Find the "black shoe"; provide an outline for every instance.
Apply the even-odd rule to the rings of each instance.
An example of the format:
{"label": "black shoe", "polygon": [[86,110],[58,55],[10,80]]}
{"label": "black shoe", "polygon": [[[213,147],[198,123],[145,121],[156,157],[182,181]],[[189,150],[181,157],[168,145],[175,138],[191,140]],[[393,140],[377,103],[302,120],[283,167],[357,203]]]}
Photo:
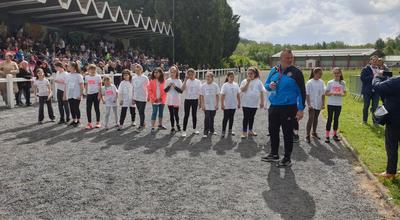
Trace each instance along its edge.
{"label": "black shoe", "polygon": [[307,136],[306,139],[305,139],[307,143],[311,143],[311,139],[310,136]]}
{"label": "black shoe", "polygon": [[28,107],[32,105],[31,103],[27,103],[26,106]]}
{"label": "black shoe", "polygon": [[43,124],[43,121],[39,121],[38,124],[41,125]]}
{"label": "black shoe", "polygon": [[72,121],[72,122],[67,125],[69,126],[75,126],[76,122]]}
{"label": "black shoe", "polygon": [[174,134],[176,132],[175,128],[171,128],[170,132],[172,133],[170,134]]}
{"label": "black shoe", "polygon": [[300,142],[300,138],[299,135],[293,135],[293,143],[299,143]]}
{"label": "black shoe", "polygon": [[75,122],[73,126],[75,127],[79,127],[81,125],[80,121],[76,121],[78,122]]}
{"label": "black shoe", "polygon": [[50,120],[51,122],[55,122],[55,118],[51,118]]}
{"label": "black shoe", "polygon": [[284,158],[283,159],[279,161],[276,165],[276,166],[281,168],[288,167],[292,166],[292,163],[290,159]]}
{"label": "black shoe", "polygon": [[342,140],[336,135],[334,135],[333,138],[334,141],[339,142]]}
{"label": "black shoe", "polygon": [[261,158],[261,161],[268,162],[278,162],[279,160],[280,159],[278,155],[268,154],[270,155],[265,156]]}
{"label": "black shoe", "polygon": [[161,125],[159,125],[158,128],[160,130],[167,130],[167,128],[165,126]]}
{"label": "black shoe", "polygon": [[65,120],[61,119],[63,120],[61,120],[57,123],[60,125],[61,124],[65,124],[66,123]]}
{"label": "black shoe", "polygon": [[177,131],[180,132],[181,132],[181,128],[180,125],[177,125]]}
{"label": "black shoe", "polygon": [[312,133],[312,137],[316,139],[321,140],[321,139],[317,133]]}
{"label": "black shoe", "polygon": [[330,140],[330,139],[331,138],[327,137],[326,136],[325,143],[329,143],[327,144],[331,143]]}

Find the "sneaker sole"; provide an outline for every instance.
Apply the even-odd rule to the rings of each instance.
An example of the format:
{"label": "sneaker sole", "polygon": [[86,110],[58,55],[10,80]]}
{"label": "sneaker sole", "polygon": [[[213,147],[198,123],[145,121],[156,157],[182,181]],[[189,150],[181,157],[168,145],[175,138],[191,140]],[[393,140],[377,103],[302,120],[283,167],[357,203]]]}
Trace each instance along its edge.
{"label": "sneaker sole", "polygon": [[288,165],[280,165],[279,163],[275,165],[277,166],[275,167],[282,168],[288,168],[292,166],[293,164],[293,162]]}
{"label": "sneaker sole", "polygon": [[262,157],[261,161],[265,162],[274,163],[279,162],[279,159],[263,159]]}

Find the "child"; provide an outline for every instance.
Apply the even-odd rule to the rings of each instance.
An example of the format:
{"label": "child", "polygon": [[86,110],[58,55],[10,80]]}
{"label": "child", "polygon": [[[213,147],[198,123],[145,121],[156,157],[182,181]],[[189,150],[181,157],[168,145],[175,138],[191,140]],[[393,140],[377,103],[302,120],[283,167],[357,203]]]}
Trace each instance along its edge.
{"label": "child", "polygon": [[187,72],[185,79],[182,86],[182,91],[185,91],[184,110],[185,114],[184,115],[183,128],[182,137],[186,137],[186,132],[190,111],[191,109],[192,115],[192,122],[195,136],[199,134],[199,132],[196,128],[197,122],[197,109],[199,106],[199,95],[201,87],[201,81],[197,79],[196,78],[196,73],[194,69],[190,68]]}
{"label": "child", "polygon": [[60,124],[69,123],[70,119],[70,111],[68,101],[64,101],[63,99],[65,91],[65,83],[69,74],[65,70],[64,64],[60,62],[56,62],[54,65],[57,72],[55,80],[56,91],[58,106],[60,117],[59,125]]}
{"label": "child", "polygon": [[100,128],[101,127],[100,120],[100,106],[99,108],[101,98],[101,94],[102,80],[100,75],[97,75],[96,68],[97,67],[93,64],[89,64],[88,69],[89,75],[85,77],[85,88],[87,93],[86,108],[88,123],[86,127],[88,130],[93,128],[92,121],[91,113],[92,109],[92,105],[94,105],[94,107],[96,114],[96,128]]}
{"label": "child", "polygon": [[[320,139],[317,133],[318,120],[321,110],[325,108],[325,85],[322,79],[323,72],[321,68],[317,67],[317,68],[311,70],[311,74],[310,79],[306,84],[306,100],[309,110],[309,116],[306,128],[306,142],[309,143],[311,142],[311,135],[312,135],[313,138]],[[312,127],[313,132],[310,134]]]}
{"label": "child", "polygon": [[264,98],[265,89],[262,83],[259,78],[260,77],[259,72],[256,68],[250,67],[247,72],[247,78],[242,81],[240,86],[241,94],[241,103],[243,110],[244,117],[243,118],[243,128],[241,138],[245,138],[249,135],[250,136],[256,136],[258,134],[253,131],[253,127],[255,115],[259,106],[260,108],[264,108],[265,99]]}
{"label": "child", "polygon": [[220,92],[219,86],[215,83],[213,82],[214,78],[214,74],[211,72],[207,72],[206,75],[206,83],[205,83],[201,86],[200,93],[200,105],[205,114],[204,125],[204,129],[203,138],[206,138],[209,133],[211,133],[215,135],[217,135],[214,128],[214,120],[219,104],[219,90]]}
{"label": "child", "polygon": [[108,130],[109,128],[109,119],[111,111],[112,110],[113,110],[115,121],[115,125],[118,126],[118,120],[117,103],[118,91],[114,84],[111,83],[111,78],[107,76],[105,76],[103,80],[104,84],[103,88],[102,89],[102,100],[105,105],[106,114],[105,115],[105,129]]}
{"label": "child", "polygon": [[175,122],[179,133],[181,130],[181,128],[179,124],[179,108],[181,104],[181,95],[182,91],[181,89],[182,85],[182,81],[179,78],[178,68],[176,66],[172,66],[170,69],[170,77],[166,82],[166,86],[165,91],[167,94],[167,98],[166,103],[168,106],[170,117],[171,129],[171,133],[175,133]]}
{"label": "child", "polygon": [[75,62],[70,62],[68,66],[70,74],[68,76],[66,82],[65,89],[64,100],[68,100],[68,101],[70,108],[73,121],[70,124],[70,126],[78,127],[80,124],[81,113],[79,107],[83,95],[84,83],[83,78],[81,74],[80,73],[80,69],[79,65]]}
{"label": "child", "polygon": [[122,105],[119,124],[118,130],[121,131],[125,120],[128,108],[129,108],[131,117],[132,125],[133,126],[135,126],[135,120],[136,112],[133,101],[133,93],[132,78],[131,74],[129,70],[126,69],[122,71],[122,80],[123,80],[120,84],[118,90],[118,94],[121,107]]}
{"label": "child", "polygon": [[334,129],[333,138],[334,141],[340,141],[337,131],[339,126],[339,117],[341,112],[342,104],[342,100],[346,93],[346,85],[343,79],[342,69],[336,67],[333,69],[334,79],[328,82],[326,87],[326,91],[325,95],[328,96],[328,117],[326,127],[326,143],[330,143],[330,132],[333,118],[333,131]]}
{"label": "child", "polygon": [[45,78],[43,69],[39,68],[38,68],[35,73],[38,77],[39,78],[34,81],[34,96],[39,98],[39,118],[38,122],[39,124],[43,124],[44,114],[44,105],[46,102],[49,117],[52,123],[53,122],[55,121],[55,116],[54,116],[51,102],[52,92],[51,87],[49,81]]}
{"label": "child", "polygon": [[229,130],[228,134],[231,134],[233,137],[235,134],[232,130],[236,108],[240,108],[240,96],[239,91],[240,89],[238,85],[235,81],[234,82],[235,78],[234,72],[228,72],[225,82],[222,87],[221,90],[221,108],[224,112],[222,127],[222,137],[226,136],[225,135],[227,124],[229,120]]}
{"label": "child", "polygon": [[161,130],[166,130],[166,128],[162,125],[163,113],[166,100],[165,83],[163,70],[160,68],[156,68],[152,73],[150,83],[149,81],[149,86],[148,90],[149,94],[149,100],[151,104],[152,102],[152,111],[151,122],[152,126],[151,131],[154,132],[155,130],[155,125],[157,117],[157,113],[159,121],[158,125],[158,129]]}
{"label": "child", "polygon": [[148,99],[148,90],[149,80],[147,76],[143,75],[143,67],[139,64],[135,64],[135,70],[136,76],[134,76],[132,80],[133,86],[133,98],[138,110],[140,119],[140,124],[137,130],[139,132],[140,132],[144,129],[145,125],[145,113],[146,103]]}

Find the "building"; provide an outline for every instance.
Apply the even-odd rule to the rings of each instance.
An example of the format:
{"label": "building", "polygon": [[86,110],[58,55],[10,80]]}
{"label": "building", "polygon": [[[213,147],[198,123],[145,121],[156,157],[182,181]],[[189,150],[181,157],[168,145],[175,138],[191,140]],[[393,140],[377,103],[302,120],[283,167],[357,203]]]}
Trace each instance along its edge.
{"label": "building", "polygon": [[384,59],[385,64],[389,67],[400,67],[400,56],[385,56]]}
{"label": "building", "polygon": [[[380,55],[380,52],[375,49],[371,48],[365,49],[336,49],[314,50],[293,50],[294,58],[294,65],[298,66],[302,68],[313,68],[317,67],[330,68],[334,67],[349,68],[358,68],[367,65],[369,60],[372,55]],[[272,56],[271,66],[276,65],[279,61],[280,56],[281,52]]]}

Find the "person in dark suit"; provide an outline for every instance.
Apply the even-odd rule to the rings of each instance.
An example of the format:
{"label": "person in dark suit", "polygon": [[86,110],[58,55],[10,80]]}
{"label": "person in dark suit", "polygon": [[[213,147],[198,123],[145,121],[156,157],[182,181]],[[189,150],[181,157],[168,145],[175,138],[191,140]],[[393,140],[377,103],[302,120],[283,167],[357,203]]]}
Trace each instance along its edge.
{"label": "person in dark suit", "polygon": [[389,78],[383,76],[383,72],[379,72],[381,73],[376,74],[373,80],[372,86],[374,90],[379,95],[385,97],[384,106],[388,112],[388,114],[385,120],[386,124],[385,131],[385,146],[387,154],[387,165],[386,172],[374,174],[377,176],[390,179],[393,179],[397,177],[398,150],[400,139],[400,88],[400,76]]}
{"label": "person in dark suit", "polygon": [[[376,75],[380,70],[378,66],[379,58],[376,56],[372,56],[370,59],[370,64],[365,67],[362,70],[360,77],[362,84],[362,93],[364,102],[363,113],[363,117],[362,119],[364,124],[367,124],[368,118],[369,113],[368,112],[371,105],[371,113],[375,112],[376,108],[378,107],[379,101],[379,96],[374,90],[372,86],[372,81],[374,77],[375,73]],[[376,124],[374,121],[372,123]],[[372,106],[371,104],[372,101]]]}
{"label": "person in dark suit", "polygon": [[[21,97],[24,95],[26,102],[26,106],[30,106],[31,104],[30,100],[31,90],[31,82],[29,81],[25,82],[18,82],[18,88],[19,90],[17,94],[17,103],[18,105],[22,105]],[[29,65],[27,61],[22,61],[19,65],[20,69],[19,73],[17,75],[18,78],[23,78],[29,80],[33,79],[32,78],[32,74],[29,69]]]}

